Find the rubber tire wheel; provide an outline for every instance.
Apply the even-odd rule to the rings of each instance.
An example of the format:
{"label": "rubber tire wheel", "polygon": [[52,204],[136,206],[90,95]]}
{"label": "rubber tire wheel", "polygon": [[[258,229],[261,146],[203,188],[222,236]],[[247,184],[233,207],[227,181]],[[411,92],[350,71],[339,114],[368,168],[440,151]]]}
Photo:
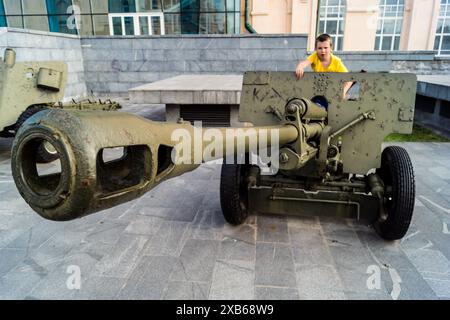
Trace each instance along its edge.
{"label": "rubber tire wheel", "polygon": [[[32,106],[24,111],[19,117],[15,125],[15,132],[17,133],[20,128],[26,120],[36,113],[44,110],[48,108],[41,106]],[[48,163],[58,159],[58,154],[52,154],[48,152],[45,148],[43,142],[39,147],[37,151],[36,158],[36,162],[39,163]]]}
{"label": "rubber tire wheel", "polygon": [[220,193],[220,199],[223,216],[227,222],[233,225],[239,225],[243,223],[249,215],[248,208],[248,193],[247,184],[245,180],[248,167],[247,165],[235,164],[223,164],[221,170]]}
{"label": "rubber tire wheel", "polygon": [[411,160],[407,152],[404,148],[396,146],[391,146],[383,149],[381,160],[381,167],[376,172],[381,178],[385,185],[385,193],[389,186],[392,190],[392,194],[386,194],[386,199],[384,210],[388,217],[384,220],[375,222],[375,229],[381,237],[387,240],[396,240],[400,239],[405,235],[409,228],[413,213],[415,200],[415,180],[413,168]]}
{"label": "rubber tire wheel", "polygon": [[15,132],[17,133],[20,128],[27,119],[38,112],[45,110],[47,108],[40,106],[32,106],[25,110],[19,117],[15,124]]}

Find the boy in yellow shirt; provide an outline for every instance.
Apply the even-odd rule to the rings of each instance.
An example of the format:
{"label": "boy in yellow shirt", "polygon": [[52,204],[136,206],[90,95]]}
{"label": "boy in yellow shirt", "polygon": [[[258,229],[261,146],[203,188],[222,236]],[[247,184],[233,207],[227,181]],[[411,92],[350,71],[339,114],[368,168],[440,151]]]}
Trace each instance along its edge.
{"label": "boy in yellow shirt", "polygon": [[[348,70],[342,62],[340,58],[332,54],[332,42],[331,37],[327,34],[322,34],[316,38],[315,47],[315,52],[311,54],[308,58],[302,61],[297,65],[295,73],[298,79],[302,78],[304,74],[304,69],[310,65],[314,72],[348,72]],[[352,85],[352,82],[346,82],[343,89],[344,97]]]}

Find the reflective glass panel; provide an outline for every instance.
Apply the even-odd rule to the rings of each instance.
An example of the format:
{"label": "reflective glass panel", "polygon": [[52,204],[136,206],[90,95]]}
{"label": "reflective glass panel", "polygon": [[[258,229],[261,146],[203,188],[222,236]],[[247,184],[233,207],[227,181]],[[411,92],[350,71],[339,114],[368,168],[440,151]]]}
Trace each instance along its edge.
{"label": "reflective glass panel", "polygon": [[155,35],[160,35],[161,33],[161,21],[160,17],[151,17],[152,25],[152,34]]}
{"label": "reflective glass panel", "polygon": [[124,18],[125,31],[125,35],[134,35],[134,21],[133,17],[124,17],[123,20]]}
{"label": "reflective glass panel", "polygon": [[140,18],[139,16],[139,22],[140,34],[143,35],[149,35],[150,33],[149,26],[148,17],[144,16],[146,17],[141,16]]}
{"label": "reflective glass panel", "polygon": [[97,35],[109,35],[110,33],[109,28],[109,24],[108,15],[106,14],[104,15],[92,15],[94,34]]}
{"label": "reflective glass panel", "polygon": [[165,28],[165,33],[168,34],[180,34],[181,32],[180,16],[179,14],[171,13],[166,13],[164,14]]}
{"label": "reflective glass panel", "polygon": [[121,17],[112,17],[113,29],[113,34],[116,35],[121,35],[123,34],[122,29],[122,21]]}

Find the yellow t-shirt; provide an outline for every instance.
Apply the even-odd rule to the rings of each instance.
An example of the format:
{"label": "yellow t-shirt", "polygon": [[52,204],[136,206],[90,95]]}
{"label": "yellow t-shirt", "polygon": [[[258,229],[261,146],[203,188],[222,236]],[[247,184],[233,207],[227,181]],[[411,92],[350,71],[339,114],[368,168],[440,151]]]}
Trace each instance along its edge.
{"label": "yellow t-shirt", "polygon": [[348,70],[342,62],[341,59],[332,54],[331,55],[331,60],[330,64],[328,68],[324,68],[318,56],[317,57],[317,52],[313,52],[307,59],[311,62],[311,68],[316,72],[348,72]]}

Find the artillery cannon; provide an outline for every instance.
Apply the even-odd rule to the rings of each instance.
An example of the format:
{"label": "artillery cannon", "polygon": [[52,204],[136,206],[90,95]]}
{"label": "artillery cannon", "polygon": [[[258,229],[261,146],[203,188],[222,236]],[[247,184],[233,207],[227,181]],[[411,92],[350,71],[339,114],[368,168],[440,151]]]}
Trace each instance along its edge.
{"label": "artillery cannon", "polygon": [[[335,215],[363,220],[374,224],[376,230],[385,239],[400,239],[407,231],[413,214],[415,193],[414,175],[411,161],[405,149],[396,146],[380,149],[384,137],[393,132],[410,134],[412,130],[416,82],[416,75],[377,73],[308,73],[299,81],[291,72],[245,72],[239,114],[241,121],[250,122],[254,126],[246,128],[213,128],[208,134],[180,119],[179,123],[154,122],[134,115],[112,112],[48,110],[38,113],[25,122],[13,143],[12,162],[13,177],[20,193],[31,207],[44,218],[55,220],[71,220],[137,198],[161,182],[194,169],[203,161],[218,158],[225,158],[222,168],[220,187],[222,209],[225,219],[232,224],[242,224],[249,214],[254,212],[288,214]],[[43,140],[52,144],[59,154],[61,172],[41,175],[36,168],[35,152]],[[252,154],[268,154],[269,174],[250,160]],[[106,150],[119,147],[124,148],[121,156],[112,160],[105,158]],[[342,94],[345,83],[351,81],[355,84],[346,97]],[[180,137],[194,137],[187,143],[180,143]]]}

